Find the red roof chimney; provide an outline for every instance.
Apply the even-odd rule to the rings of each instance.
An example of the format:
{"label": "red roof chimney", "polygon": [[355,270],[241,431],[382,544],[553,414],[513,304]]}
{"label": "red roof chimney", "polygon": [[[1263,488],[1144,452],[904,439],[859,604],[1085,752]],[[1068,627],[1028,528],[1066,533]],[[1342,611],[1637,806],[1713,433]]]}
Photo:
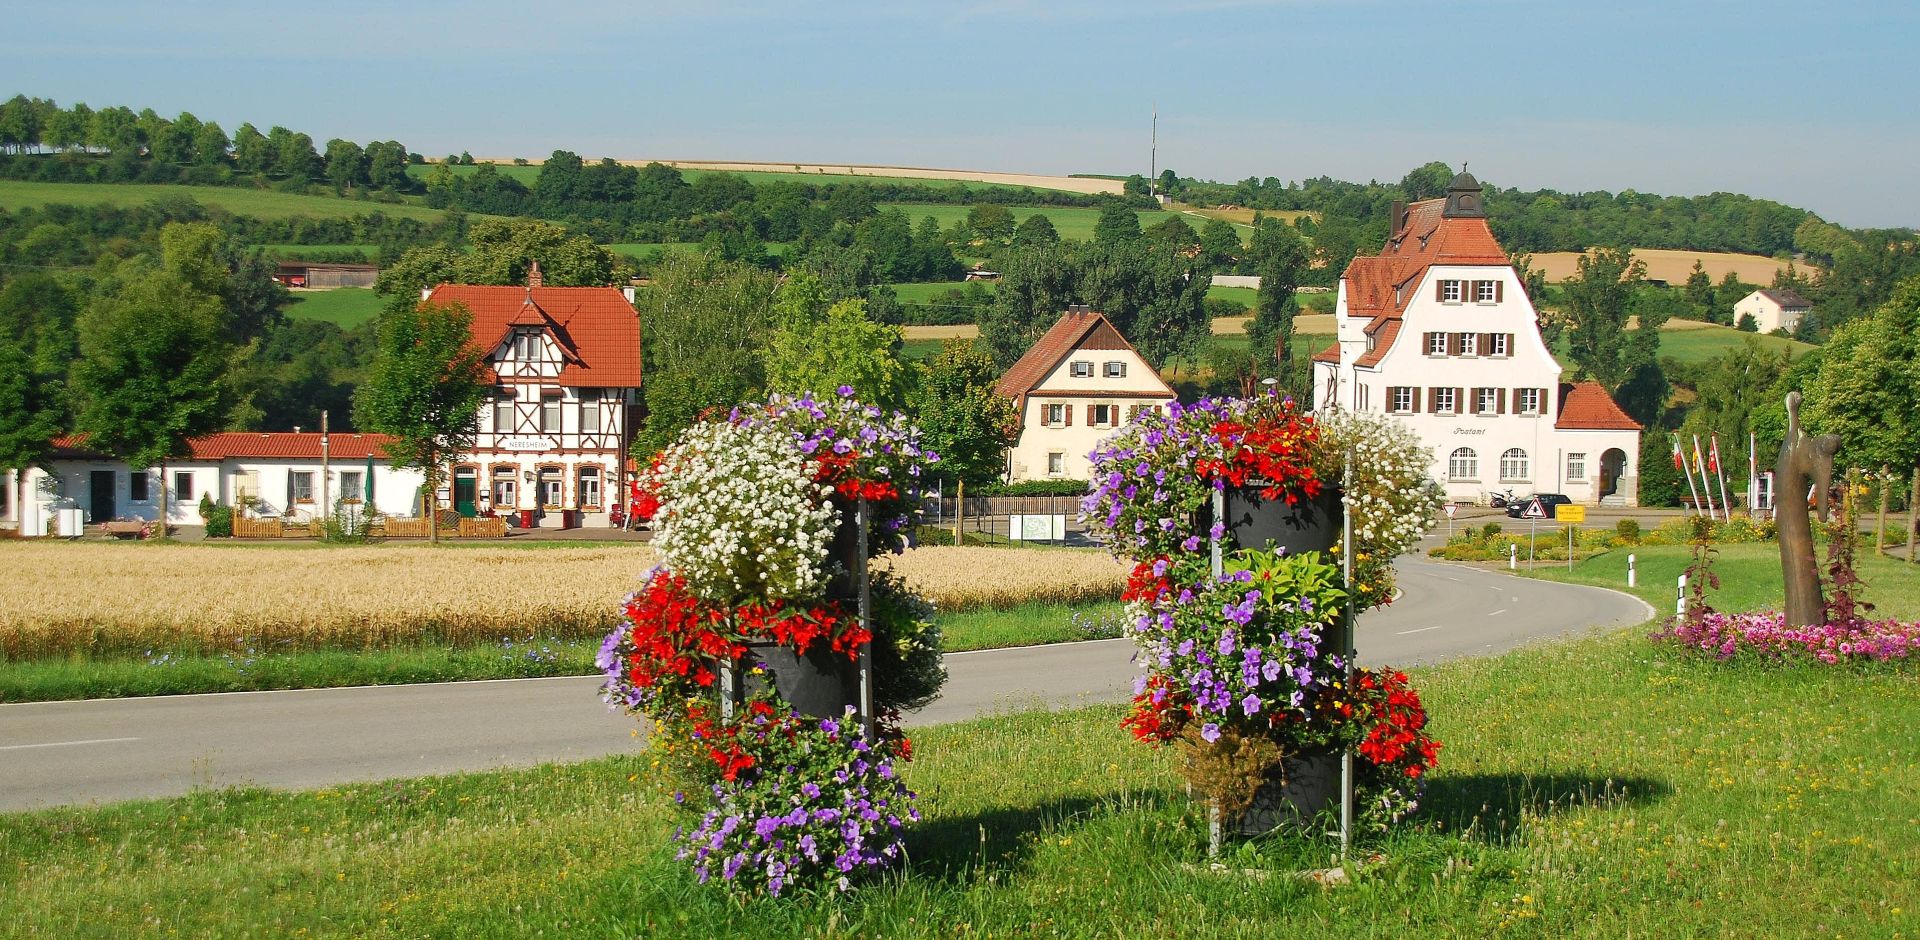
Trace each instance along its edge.
{"label": "red roof chimney", "polygon": [[527,287],[531,288],[539,288],[543,287],[543,277],[537,260],[533,260],[528,275]]}

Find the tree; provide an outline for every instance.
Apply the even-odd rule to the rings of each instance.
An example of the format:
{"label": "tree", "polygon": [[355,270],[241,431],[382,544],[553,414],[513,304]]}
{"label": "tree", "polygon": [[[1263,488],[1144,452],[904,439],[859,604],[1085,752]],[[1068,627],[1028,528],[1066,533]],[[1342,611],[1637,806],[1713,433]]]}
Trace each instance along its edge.
{"label": "tree", "polygon": [[771,272],[708,256],[669,256],[653,269],[654,285],[640,296],[638,306],[645,333],[642,351],[647,381],[644,391],[647,407],[645,426],[635,437],[634,454],[644,456],[662,449],[709,408],[731,406],[748,399],[764,386],[764,344],[772,326],[772,303],[778,282]]}
{"label": "tree", "polygon": [[367,181],[367,165],[366,154],[359,145],[351,141],[336,138],[328,141],[324,158],[326,175],[337,191],[350,192],[356,184],[364,185]]}
{"label": "tree", "polygon": [[1117,200],[1108,200],[1102,207],[1094,228],[1093,239],[1096,243],[1109,244],[1136,240],[1142,235],[1138,214],[1124,203]]}
{"label": "tree", "polygon": [[1230,273],[1244,249],[1238,230],[1229,222],[1218,218],[1209,220],[1200,232],[1201,259],[1211,273]]}
{"label": "tree", "polygon": [[[22,470],[44,464],[51,452],[53,439],[60,432],[65,405],[58,396],[59,384],[44,381],[35,371],[30,355],[15,338],[0,333],[0,466]],[[17,479],[22,485],[9,502],[16,506],[24,505],[24,471]]]}
{"label": "tree", "polygon": [[969,210],[967,224],[977,238],[988,243],[1004,244],[1015,238],[1016,224],[1012,213],[1004,206],[992,203],[978,203]]}
{"label": "tree", "polygon": [[833,395],[841,387],[851,387],[862,402],[890,409],[902,407],[906,370],[896,355],[902,341],[901,328],[873,322],[867,317],[865,300],[844,300],[830,306],[822,315],[809,314],[784,318],[768,342],[765,358],[766,383],[769,390],[794,394],[811,391],[817,398]]}
{"label": "tree", "polygon": [[1158,192],[1165,195],[1174,196],[1179,188],[1179,179],[1176,173],[1169,168],[1161,171],[1158,178]]}
{"label": "tree", "polygon": [[1149,241],[1161,249],[1171,251],[1194,250],[1200,247],[1199,236],[1180,214],[1170,214],[1166,219],[1145,230],[1143,234]]}
{"label": "tree", "polygon": [[1624,384],[1639,364],[1649,360],[1658,347],[1658,325],[1643,321],[1630,337],[1626,322],[1633,311],[1635,287],[1643,280],[1645,266],[1621,249],[1601,248],[1580,257],[1576,277],[1564,283],[1569,355],[1574,365],[1575,379],[1594,379],[1612,392]]}
{"label": "tree", "polygon": [[1416,200],[1428,199],[1445,195],[1456,173],[1449,165],[1443,162],[1433,161],[1411,170],[1400,183],[1400,188],[1409,199]]}
{"label": "tree", "polygon": [[944,478],[980,483],[999,478],[1006,470],[1004,454],[1018,418],[1011,402],[994,390],[1000,373],[992,357],[970,341],[956,340],[946,342],[932,361],[924,365],[916,411],[926,446],[941,456],[936,468]]}
{"label": "tree", "polygon": [[1685,283],[1685,298],[1694,311],[1690,318],[1710,322],[1713,318],[1713,312],[1715,305],[1715,295],[1711,278],[1705,271],[1701,262],[1697,259]]}
{"label": "tree", "polygon": [[193,146],[195,163],[204,166],[217,166],[226,160],[231,143],[227,135],[217,122],[207,121],[200,126],[194,137]]}
{"label": "tree", "polygon": [[1013,254],[1003,266],[1002,277],[994,292],[994,303],[979,319],[980,339],[1000,367],[1011,367],[1075,299],[1078,277],[1072,265],[1068,246],[1056,243]]}
{"label": "tree", "polygon": [[1041,212],[1035,212],[1019,223],[1013,235],[1012,248],[1023,249],[1059,244],[1060,238],[1049,217]]}
{"label": "tree", "polygon": [[1297,308],[1295,293],[1310,261],[1306,245],[1292,226],[1273,218],[1266,218],[1256,227],[1248,253],[1261,280],[1254,316],[1246,329],[1256,368],[1266,376],[1277,378],[1286,391],[1299,393],[1305,390],[1296,386],[1290,347]]}
{"label": "tree", "polygon": [[1743,313],[1739,316],[1736,327],[1739,331],[1750,333],[1757,333],[1757,321],[1751,313]]}
{"label": "tree", "polygon": [[232,142],[235,167],[241,172],[251,174],[264,174],[271,168],[274,156],[267,137],[263,135],[250,123],[243,123],[235,131]]}
{"label": "tree", "polygon": [[186,439],[218,429],[227,411],[226,372],[230,347],[221,334],[225,313],[219,297],[197,288],[177,272],[136,260],[120,273],[123,286],[99,297],[80,318],[79,355],[71,370],[79,403],[78,428],[89,435],[90,443],[142,469],[158,465],[162,475],[160,514],[163,533],[169,512],[165,461],[184,450]]}
{"label": "tree", "polygon": [[1822,351],[1818,379],[1804,386],[1806,425],[1823,433],[1838,433],[1843,441],[1839,457],[1844,466],[1874,469],[1883,466],[1920,467],[1920,416],[1913,405],[1920,400],[1920,275],[1901,282],[1890,299],[1871,315],[1838,328]]}
{"label": "tree", "polygon": [[392,466],[417,468],[424,473],[430,540],[437,542],[436,495],[450,459],[473,448],[481,405],[487,392],[486,355],[471,340],[471,313],[462,305],[422,303],[382,318],[377,351],[368,380],[358,389],[353,403],[356,426],[393,437],[386,447]]}

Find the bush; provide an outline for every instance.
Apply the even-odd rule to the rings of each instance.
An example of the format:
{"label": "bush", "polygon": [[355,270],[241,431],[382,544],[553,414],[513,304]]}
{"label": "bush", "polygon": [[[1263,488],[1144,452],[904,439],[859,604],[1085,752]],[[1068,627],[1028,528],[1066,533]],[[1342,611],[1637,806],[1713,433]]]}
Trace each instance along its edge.
{"label": "bush", "polygon": [[1638,520],[1630,519],[1620,519],[1615,526],[1616,537],[1627,544],[1638,544],[1641,537],[1641,526]]}
{"label": "bush", "polygon": [[991,483],[981,486],[971,495],[990,496],[1065,496],[1078,497],[1085,496],[1088,491],[1088,482],[1078,480],[1031,480],[1017,483]]}
{"label": "bush", "polygon": [[209,538],[224,538],[231,537],[233,533],[233,509],[227,506],[217,505],[203,510],[202,515],[205,522],[205,536]]}
{"label": "bush", "polygon": [[1479,530],[1478,535],[1481,540],[1490,540],[1498,538],[1503,532],[1502,525],[1498,522],[1487,522]]}

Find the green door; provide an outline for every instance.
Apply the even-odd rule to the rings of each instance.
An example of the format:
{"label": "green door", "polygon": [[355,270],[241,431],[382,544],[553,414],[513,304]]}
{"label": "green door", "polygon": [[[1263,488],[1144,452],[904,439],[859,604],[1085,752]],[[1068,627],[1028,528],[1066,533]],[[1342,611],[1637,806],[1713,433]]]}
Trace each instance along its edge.
{"label": "green door", "polygon": [[476,479],[470,473],[457,476],[454,482],[454,495],[455,509],[460,516],[470,518],[476,516]]}

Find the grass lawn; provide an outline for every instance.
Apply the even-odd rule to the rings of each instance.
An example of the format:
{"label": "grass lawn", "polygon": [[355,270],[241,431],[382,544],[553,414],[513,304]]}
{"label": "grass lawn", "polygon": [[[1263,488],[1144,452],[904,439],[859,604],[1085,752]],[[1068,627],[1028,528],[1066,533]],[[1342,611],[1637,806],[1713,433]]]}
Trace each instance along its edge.
{"label": "grass lawn", "polygon": [[[1008,207],[1018,223],[1035,214],[1047,215],[1062,239],[1090,241],[1101,210],[1094,208],[1062,207]],[[922,219],[928,216],[934,217],[944,229],[966,218],[972,207],[961,205],[936,205],[901,203],[886,203],[877,207],[882,210],[899,209],[917,226]],[[1164,211],[1136,210],[1143,231],[1176,215]],[[1188,217],[1186,221],[1197,229],[1205,222]]]}
{"label": "grass lawn", "polygon": [[[769,170],[723,171],[682,167],[678,172],[690,183],[703,176],[718,172],[729,172],[757,185],[779,182],[796,182],[820,184],[863,182],[920,186],[942,189],[960,186],[969,190],[996,189],[1016,190],[1021,188],[998,183],[913,177],[878,176],[865,174],[841,174]],[[537,165],[519,166],[508,164],[493,164],[500,174],[517,180],[530,187],[536,183],[541,168]],[[433,168],[432,164],[408,167],[409,175],[424,180]],[[479,165],[451,167],[457,175],[469,175],[478,171]],[[1048,189],[1054,188],[1035,186],[1027,188]]]}
{"label": "grass lawn", "polygon": [[824,937],[1121,936],[1911,937],[1920,932],[1920,692],[1910,670],[1725,667],[1678,656],[1630,632],[1420,670],[1415,674],[1444,750],[1416,823],[1363,849],[1382,855],[1345,887],[1323,888],[1286,874],[1328,864],[1328,846],[1291,837],[1232,847],[1229,874],[1204,871],[1205,814],[1185,797],[1168,753],[1139,746],[1117,727],[1119,709],[1014,714],[920,731],[907,773],[927,818],[910,832],[907,877],[891,876],[844,900],[807,897],[739,903],[694,884],[667,841],[680,819],[644,782],[645,754],[521,770],[354,785],[307,792],[205,790],[181,798],[0,816],[0,914],[12,934],[69,937],[138,935]]}
{"label": "grass lawn", "polygon": [[943,297],[951,290],[964,290],[971,284],[979,284],[990,293],[995,288],[995,281],[947,281],[945,282],[918,282],[896,283],[888,285],[895,291],[897,299],[902,303],[927,303]]}
{"label": "grass lawn", "polygon": [[1700,362],[1740,348],[1748,337],[1753,338],[1765,349],[1771,352],[1788,348],[1796,359],[1816,346],[1783,337],[1746,333],[1733,328],[1716,324],[1704,324],[1693,321],[1670,321],[1661,331],[1659,356],[1672,358],[1682,362]]}
{"label": "grass lawn", "polygon": [[160,199],[190,198],[205,206],[222,208],[234,214],[269,219],[297,217],[348,218],[374,214],[431,221],[441,219],[443,211],[412,203],[393,204],[235,187],[150,184],[84,183],[52,183],[0,180],[0,208],[12,210],[54,204],[136,206]]}
{"label": "grass lawn", "polygon": [[[0,663],[0,703],[302,688],[314,688],[591,674],[601,639],[558,636],[533,625],[521,634],[478,646],[431,643],[370,650],[316,650],[282,651],[249,642],[244,648],[221,654],[157,650],[130,657],[68,657]],[[1074,604],[1033,602],[1006,608],[987,608],[942,612],[938,617],[945,649],[954,652],[1093,639],[1074,618],[1111,623],[1120,613],[1119,602]]]}
{"label": "grass lawn", "polygon": [[[1564,566],[1540,568],[1533,576],[1549,579],[1573,581],[1626,591],[1627,554],[1635,554],[1637,588],[1631,590],[1664,614],[1673,612],[1678,577],[1691,561],[1691,548],[1682,544],[1614,549],[1577,563],[1570,574]],[[1721,579],[1722,589],[1708,594],[1708,603],[1719,609],[1735,612],[1780,608],[1784,597],[1777,542],[1721,545],[1713,570]],[[1920,567],[1872,555],[1872,534],[1863,536],[1864,548],[1860,554],[1859,573],[1867,585],[1862,598],[1877,605],[1876,614],[1909,620],[1920,619]],[[1824,565],[1824,545],[1815,554]]]}
{"label": "grass lawn", "polygon": [[288,317],[320,320],[337,324],[343,329],[351,329],[377,317],[382,307],[382,299],[370,288],[338,288],[324,291],[307,291],[293,292],[293,303],[284,311]]}
{"label": "grass lawn", "polygon": [[923,361],[932,359],[948,341],[943,339],[914,339],[903,341],[900,356],[902,360],[912,362]]}

